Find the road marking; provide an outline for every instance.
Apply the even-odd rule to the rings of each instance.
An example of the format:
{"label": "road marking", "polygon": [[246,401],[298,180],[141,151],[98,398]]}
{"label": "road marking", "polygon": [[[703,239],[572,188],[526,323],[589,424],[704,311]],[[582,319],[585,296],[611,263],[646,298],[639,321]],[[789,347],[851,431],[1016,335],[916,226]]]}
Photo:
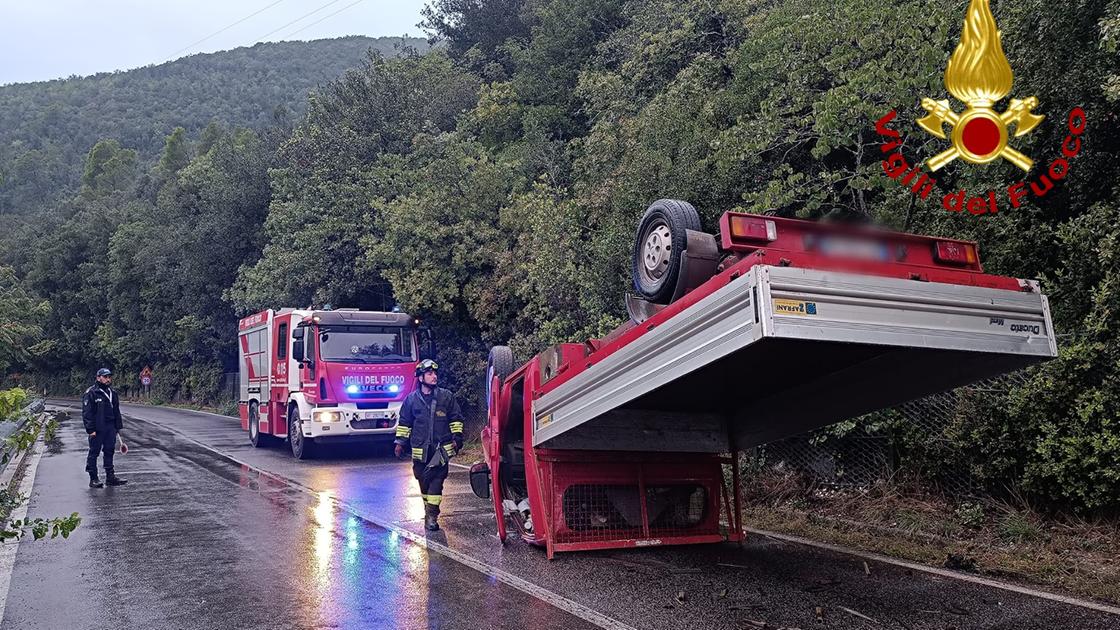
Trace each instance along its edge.
{"label": "road marking", "polygon": [[[28,457],[28,462],[18,490],[19,494],[29,497],[27,501],[15,508],[10,516],[10,520],[21,520],[26,518],[31,500],[31,494],[39,462],[45,451],[45,444],[42,439],[37,438]],[[6,603],[19,545],[19,539],[6,541],[0,545],[0,622],[2,622],[6,608]],[[11,466],[19,466],[19,459],[11,461]]]}
{"label": "road marking", "polygon": [[[331,501],[339,508],[365,521],[385,529],[437,553],[478,571],[600,628],[607,630],[637,630],[631,626],[607,616],[577,602],[447,546],[392,523],[363,513],[349,504],[332,497]],[[308,495],[319,498],[322,493],[297,481],[277,473],[264,470],[205,444],[178,430],[140,418],[133,419],[173,433],[221,457],[262,475],[280,479]]]}
{"label": "road marking", "polygon": [[965,574],[945,569],[928,566],[871,552],[862,551],[832,544],[815,541],[797,536],[778,533],[750,528],[746,528],[749,533],[785,541],[809,546],[872,560],[966,582],[977,584],[1077,606],[1120,616],[1120,607],[1113,606],[1016,585],[998,580]]}

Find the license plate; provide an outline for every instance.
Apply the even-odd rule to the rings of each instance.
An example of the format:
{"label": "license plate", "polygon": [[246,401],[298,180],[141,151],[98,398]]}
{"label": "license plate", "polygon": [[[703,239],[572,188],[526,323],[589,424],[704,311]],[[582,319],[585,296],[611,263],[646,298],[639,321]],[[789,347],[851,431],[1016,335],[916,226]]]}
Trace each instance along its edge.
{"label": "license plate", "polygon": [[383,414],[379,412],[365,412],[362,417],[365,419],[378,419],[383,417]]}
{"label": "license plate", "polygon": [[825,236],[819,240],[818,248],[821,253],[826,256],[864,260],[885,261],[889,259],[889,252],[886,244],[872,240],[830,236]]}

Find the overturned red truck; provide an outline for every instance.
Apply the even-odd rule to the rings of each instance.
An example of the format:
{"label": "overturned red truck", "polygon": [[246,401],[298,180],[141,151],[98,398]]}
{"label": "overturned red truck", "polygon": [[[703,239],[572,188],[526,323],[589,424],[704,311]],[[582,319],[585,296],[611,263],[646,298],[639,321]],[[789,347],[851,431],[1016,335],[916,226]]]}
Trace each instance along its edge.
{"label": "overturned red truck", "polygon": [[638,228],[631,273],[636,294],[625,298],[630,320],[604,338],[552,346],[518,367],[508,346],[491,349],[487,374],[488,422],[481,435],[486,459],[471,468],[471,485],[478,497],[492,499],[499,537],[505,540],[507,520],[523,540],[546,547],[549,559],[559,551],[743,540],[744,532],[739,501],[738,453],[748,448],[1053,358],[1057,351],[1047,300],[1036,281],[984,274],[975,243],[843,225],[728,212],[721,216],[716,236],[702,231],[697,210],[683,201],[659,200],[647,208]]}
{"label": "overturned red truck", "polygon": [[415,386],[414,370],[419,360],[434,357],[435,350],[430,331],[408,313],[349,310],[282,309],[264,311],[239,320],[240,418],[252,444],[257,447],[285,439],[297,460],[311,457],[318,446],[342,442],[368,442],[388,447],[393,441],[402,402]]}

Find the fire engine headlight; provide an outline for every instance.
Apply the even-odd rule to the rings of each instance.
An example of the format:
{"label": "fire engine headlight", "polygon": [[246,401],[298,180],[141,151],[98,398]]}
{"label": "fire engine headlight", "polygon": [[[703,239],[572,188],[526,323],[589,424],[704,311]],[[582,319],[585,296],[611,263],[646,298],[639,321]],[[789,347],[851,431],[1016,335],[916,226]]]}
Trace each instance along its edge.
{"label": "fire engine headlight", "polygon": [[388,386],[388,390],[392,393],[398,393],[400,390],[400,386],[397,384],[392,384]]}
{"label": "fire engine headlight", "polygon": [[352,394],[358,393],[359,391],[359,386],[355,384],[351,384],[346,387],[346,392]]}
{"label": "fire engine headlight", "polygon": [[319,412],[316,412],[316,417],[319,422],[338,422],[340,419],[340,414],[335,411],[323,411]]}

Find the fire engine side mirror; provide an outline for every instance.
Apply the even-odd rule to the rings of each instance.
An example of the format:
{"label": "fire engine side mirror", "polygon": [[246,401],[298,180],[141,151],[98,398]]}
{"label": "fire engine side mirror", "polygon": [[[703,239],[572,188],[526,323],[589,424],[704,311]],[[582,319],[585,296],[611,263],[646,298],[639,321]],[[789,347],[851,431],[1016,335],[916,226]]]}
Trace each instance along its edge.
{"label": "fire engine side mirror", "polygon": [[291,355],[293,359],[300,363],[303,363],[305,359],[304,350],[304,329],[300,328],[297,328],[292,331],[292,342]]}
{"label": "fire engine side mirror", "polygon": [[489,499],[491,482],[490,475],[490,469],[486,463],[477,463],[471,466],[469,473],[469,479],[472,490],[477,497],[484,499]]}
{"label": "fire engine side mirror", "polygon": [[436,359],[436,349],[434,340],[432,334],[431,329],[427,328],[419,328],[417,335],[419,346],[419,360],[432,359]]}

